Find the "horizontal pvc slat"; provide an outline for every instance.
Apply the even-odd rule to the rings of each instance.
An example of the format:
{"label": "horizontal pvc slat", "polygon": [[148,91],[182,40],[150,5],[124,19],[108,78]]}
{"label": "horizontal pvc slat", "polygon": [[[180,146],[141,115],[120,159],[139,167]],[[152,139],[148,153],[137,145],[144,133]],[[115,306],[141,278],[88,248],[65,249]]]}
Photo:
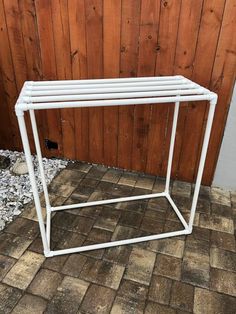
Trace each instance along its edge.
{"label": "horizontal pvc slat", "polygon": [[[77,87],[76,88],[69,86],[73,89],[64,89],[60,88],[60,89],[56,88],[56,90],[50,90],[38,91],[28,89],[28,88],[23,91],[24,96],[25,95],[32,96],[38,96],[43,95],[41,96],[50,95],[61,95],[82,94],[102,93],[121,92],[125,92],[146,91],[151,91],[149,90],[157,91],[174,90],[187,89],[191,89],[195,88],[194,84],[188,84],[179,85],[157,86],[147,85],[149,86],[143,86],[121,87],[118,86],[110,88],[105,88],[101,87],[101,88],[88,89]],[[196,87],[197,88],[199,88],[199,86]]]}
{"label": "horizontal pvc slat", "polygon": [[93,244],[85,246],[77,247],[73,248],[50,251],[50,256],[56,256],[66,254],[76,253],[88,251],[93,250],[101,249],[118,246],[129,244],[133,244],[136,243],[149,241],[158,239],[162,239],[176,236],[185,235],[190,233],[188,230],[184,229],[185,230],[174,231],[155,235],[151,235],[135,238],[126,239],[122,240],[108,242],[96,244]]}
{"label": "horizontal pvc slat", "polygon": [[157,91],[139,92],[117,93],[97,94],[75,95],[46,96],[26,97],[25,99],[29,98],[29,102],[37,103],[50,102],[59,101],[57,102],[65,101],[88,100],[105,99],[109,99],[132,98],[147,97],[168,96],[189,95],[204,94],[201,88],[197,89],[182,90],[166,91]]}
{"label": "horizontal pvc slat", "polygon": [[185,77],[176,75],[177,76],[172,76],[152,77],[141,77],[129,78],[125,78],[97,79],[76,80],[64,80],[48,81],[32,82],[33,84],[42,85],[54,85],[73,84],[80,84],[97,83],[101,84],[106,83],[127,82],[149,81],[155,80],[156,81],[176,80],[181,80]]}
{"label": "horizontal pvc slat", "polygon": [[24,110],[35,109],[35,110],[44,109],[68,108],[91,107],[112,106],[123,105],[146,104],[150,103],[154,104],[159,103],[169,103],[181,101],[194,101],[209,100],[211,96],[208,94],[204,94],[206,95],[182,96],[157,97],[149,98],[123,99],[95,100],[88,101],[60,102],[36,103],[24,103],[18,106],[20,107],[23,106]]}
{"label": "horizontal pvc slat", "polygon": [[190,84],[191,86],[195,86],[196,84],[182,80],[183,81],[167,81],[163,82],[163,81],[159,82],[153,81],[147,82],[127,83],[119,83],[99,84],[76,84],[68,85],[70,84],[62,85],[38,86],[30,85],[28,87],[29,90],[36,91],[54,90],[75,89],[83,90],[84,89],[92,89],[119,88],[133,88],[149,86],[154,86],[160,88],[161,88],[165,86],[173,86],[177,84],[179,85],[183,85]]}

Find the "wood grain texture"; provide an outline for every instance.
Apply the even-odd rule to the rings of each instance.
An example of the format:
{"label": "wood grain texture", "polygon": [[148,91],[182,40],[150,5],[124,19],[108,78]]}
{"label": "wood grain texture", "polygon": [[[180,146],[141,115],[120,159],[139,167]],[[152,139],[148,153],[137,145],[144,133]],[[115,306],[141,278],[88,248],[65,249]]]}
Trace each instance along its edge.
{"label": "wood grain texture", "polygon": [[[158,34],[158,30],[160,7],[159,1],[149,0],[147,1],[142,1],[141,4],[140,29],[139,40],[138,69],[138,76],[155,76],[156,49],[156,46]],[[140,106],[135,106],[134,113],[133,139],[132,146],[132,169],[145,172],[147,163],[151,160],[147,160],[148,144],[149,134],[150,128],[151,110],[159,106],[153,105],[150,106],[142,105]]]}
{"label": "wood grain texture", "polygon": [[[114,1],[112,0],[108,0],[103,3],[103,56],[104,74],[104,78],[114,78],[119,77],[120,73],[120,43],[121,21],[121,0]],[[115,166],[117,165],[118,147],[118,107],[104,107],[104,161],[110,165]]]}
{"label": "wood grain texture", "polygon": [[[210,185],[213,178],[224,130],[235,78],[236,47],[235,49],[235,2],[230,0],[202,0],[196,1],[180,0],[23,0],[0,0],[0,94],[1,98],[0,111],[0,148],[22,149],[17,122],[14,111],[15,101],[25,80],[73,79],[146,76],[182,74],[217,92],[219,97],[204,175],[203,183]],[[35,112],[44,156],[64,156],[70,158],[99,163],[164,176],[166,171],[173,114],[173,105],[162,104],[156,105],[103,108],[50,110]],[[196,177],[208,110],[208,103],[181,104],[174,156],[172,176],[187,181],[193,181]],[[48,151],[43,143],[46,138],[58,143],[60,149]],[[26,114],[27,126],[30,132],[29,120]],[[30,140],[33,149],[31,131]]]}
{"label": "wood grain texture", "polygon": [[[120,77],[132,77],[137,76],[138,66],[138,62],[139,32],[141,1],[139,0],[122,0],[122,12],[121,35],[121,45],[120,68]],[[118,166],[127,169],[131,169],[132,165],[132,152],[133,138],[134,116],[134,106],[128,106],[124,107],[119,107],[119,118],[118,141]]]}
{"label": "wood grain texture", "polygon": [[[55,49],[53,27],[51,1],[43,0],[39,0],[35,1],[37,13],[37,20],[39,37],[42,65],[43,79],[48,80],[53,80],[57,79],[57,70]],[[47,118],[47,138],[53,141],[58,143],[58,151],[54,150],[48,152],[49,156],[55,156],[53,155],[61,156],[63,155],[62,134],[61,117],[60,110],[56,109],[57,110],[46,110]]]}
{"label": "wood grain texture", "polygon": [[[88,78],[98,78],[103,77],[103,25],[102,21],[103,11],[103,2],[100,0],[89,0],[85,1],[86,23],[87,47],[88,69]],[[89,130],[88,128],[89,136],[89,161],[93,161],[97,163],[102,163],[104,158],[104,143],[103,139],[104,125],[103,121],[104,119],[103,112],[103,108],[89,108]]]}

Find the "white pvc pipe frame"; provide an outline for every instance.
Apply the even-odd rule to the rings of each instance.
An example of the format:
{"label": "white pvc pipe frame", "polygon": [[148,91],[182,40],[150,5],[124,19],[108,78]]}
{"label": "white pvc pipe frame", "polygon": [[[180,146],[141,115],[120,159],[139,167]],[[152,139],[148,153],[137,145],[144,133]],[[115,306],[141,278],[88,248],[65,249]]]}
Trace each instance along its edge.
{"label": "white pvc pipe frame", "polygon": [[[192,232],[193,224],[199,192],[208,146],[217,98],[216,94],[187,79],[182,76],[170,76],[168,77],[147,77],[133,78],[57,81],[25,82],[15,107],[17,117],[29,174],[44,250],[44,254],[47,258],[53,256],[99,249],[140,242],[190,234]],[[175,103],[167,170],[165,189],[162,193],[151,194],[118,198],[106,200],[95,201],[84,203],[51,207],[47,187],[43,166],[42,157],[34,110],[62,108],[70,108],[126,105],[143,104],[157,104],[159,103]],[[55,211],[122,202],[153,198],[166,197],[185,229],[176,231],[122,240],[53,251],[50,247],[51,219],[51,214]],[[190,218],[188,223],[187,223],[171,197],[169,191],[171,170],[180,101],[200,101],[202,100],[209,101],[210,105],[196,181],[190,213]],[[24,111],[29,111],[41,178],[46,206],[46,228],[43,220],[42,209],[35,177],[28,137],[24,116]]]}

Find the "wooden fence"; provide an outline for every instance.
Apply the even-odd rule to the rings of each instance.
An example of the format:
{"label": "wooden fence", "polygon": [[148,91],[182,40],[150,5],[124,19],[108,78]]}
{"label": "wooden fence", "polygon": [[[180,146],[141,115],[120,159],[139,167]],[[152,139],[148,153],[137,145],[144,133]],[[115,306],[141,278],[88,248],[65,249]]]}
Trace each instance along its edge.
{"label": "wooden fence", "polygon": [[[127,77],[181,74],[218,93],[219,97],[207,159],[203,182],[209,185],[212,181],[221,143],[235,76],[235,0],[227,0],[93,0],[0,0],[0,96],[1,100],[0,113],[0,147],[21,150],[21,144],[17,123],[14,112],[14,103],[24,81],[33,80]],[[41,140],[49,139],[58,143],[58,150],[49,151],[43,146],[44,155],[62,156],[161,175],[165,173],[173,111],[173,105],[162,105],[117,107],[108,108],[71,109],[40,111],[37,116]],[[208,108],[206,103],[186,103],[181,105],[177,134],[173,168],[173,176],[183,180],[191,181],[195,178]]]}

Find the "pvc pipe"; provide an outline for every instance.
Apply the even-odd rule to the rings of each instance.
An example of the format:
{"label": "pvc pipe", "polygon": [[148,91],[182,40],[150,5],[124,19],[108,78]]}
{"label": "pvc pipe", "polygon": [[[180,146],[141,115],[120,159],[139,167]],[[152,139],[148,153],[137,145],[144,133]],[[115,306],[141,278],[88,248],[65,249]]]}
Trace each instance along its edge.
{"label": "pvc pipe", "polygon": [[[94,88],[98,89],[98,92],[100,92],[102,87],[103,89],[110,88],[119,88],[123,90],[124,87],[129,88],[130,88],[130,92],[134,90],[127,84],[122,84],[125,86],[120,88],[120,84],[117,84],[110,86],[112,84],[97,84],[95,85],[66,85],[44,86],[40,86],[36,85],[34,86],[28,85],[25,89],[25,94],[30,96],[40,92],[40,95],[44,94],[45,91],[51,91],[51,92],[55,91],[55,93],[61,92],[62,93],[66,93],[70,94],[70,90],[73,93],[81,93],[79,92],[85,89],[89,89],[90,93],[90,89],[94,89]],[[154,84],[151,82],[146,82],[148,83],[143,83],[133,87],[137,89],[137,87],[143,87],[147,86],[148,87],[155,86],[155,90],[157,91],[181,89],[188,88],[199,88],[193,83],[179,84],[179,82],[176,83],[172,85],[165,85],[159,86],[161,85]]]}
{"label": "pvc pipe", "polygon": [[22,111],[21,115],[18,111],[17,116],[18,122],[22,140],[27,166],[31,185],[34,198],[35,206],[39,223],[39,226],[43,244],[44,250],[44,254],[46,255],[50,252],[49,248],[44,224],[42,214],[40,201],[37,186],[34,171],[30,149],[27,133],[24,117],[24,113]]}
{"label": "pvc pipe", "polygon": [[153,198],[161,197],[165,197],[167,195],[164,193],[154,193],[156,194],[151,194],[141,195],[137,196],[123,197],[112,199],[95,201],[82,203],[76,204],[65,205],[61,206],[51,207],[52,212],[53,211],[56,211],[68,209],[74,209],[86,207],[101,205],[116,203],[129,201],[136,200],[146,199]]}
{"label": "pvc pipe", "polygon": [[214,114],[217,101],[217,96],[212,100],[210,101],[210,105],[209,109],[208,116],[205,133],[202,148],[200,160],[198,170],[197,176],[194,193],[191,208],[189,223],[189,230],[192,231],[193,223],[196,209],[199,192],[203,173],[207,152],[210,136],[212,126],[213,122]]}
{"label": "pvc pipe", "polygon": [[135,238],[116,241],[103,243],[84,246],[73,248],[59,250],[51,251],[50,252],[48,256],[49,257],[66,254],[76,253],[88,251],[93,250],[102,249],[111,247],[137,243],[148,241],[149,241],[171,237],[189,234],[189,230],[179,230],[181,231],[176,231],[164,233],[156,235],[152,235],[141,237]]}
{"label": "pvc pipe", "polygon": [[203,94],[202,90],[200,89],[192,89],[190,90],[186,90],[180,91],[182,90],[170,91],[163,91],[155,92],[157,91],[139,92],[121,93],[99,94],[94,94],[81,95],[79,94],[75,95],[71,95],[43,96],[33,96],[29,98],[30,97],[23,97],[23,100],[30,100],[30,102],[35,103],[45,102],[56,101],[75,101],[79,100],[108,99],[134,98],[135,97],[148,97],[167,96],[188,95],[199,94]]}
{"label": "pvc pipe", "polygon": [[50,246],[51,218],[51,212],[50,208],[51,208],[49,197],[46,180],[43,166],[42,157],[38,133],[36,120],[35,117],[34,110],[29,110],[33,135],[36,151],[37,156],[38,160],[39,168],[44,194],[45,201],[46,205],[46,233],[48,244],[49,249],[50,251]]}
{"label": "pvc pipe", "polygon": [[77,108],[84,107],[102,107],[109,106],[126,105],[145,104],[149,104],[164,103],[194,101],[209,100],[213,97],[209,95],[189,96],[184,96],[162,97],[144,98],[138,99],[140,98],[134,99],[127,99],[105,100],[84,101],[66,102],[62,102],[40,103],[19,103],[15,110],[28,110],[33,109],[37,110],[44,109]]}
{"label": "pvc pipe", "polygon": [[44,194],[46,206],[46,208],[50,208],[51,207],[50,204],[49,196],[47,186],[44,170],[43,165],[42,159],[42,155],[40,145],[37,127],[34,111],[35,110],[29,110],[32,128],[34,140],[36,151],[37,156],[39,165],[39,168]]}
{"label": "pvc pipe", "polygon": [[30,84],[27,86],[30,86],[33,91],[38,90],[45,90],[53,88],[60,89],[68,88],[69,87],[81,89],[88,88],[101,88],[124,87],[128,87],[149,86],[156,86],[161,87],[161,86],[186,85],[194,85],[196,84],[191,82],[177,81],[161,81],[161,83],[158,82],[160,81],[141,81],[141,82],[121,83],[115,83],[95,84],[75,84],[69,85],[71,84],[55,85],[45,86],[37,85],[37,82],[33,82],[36,84],[34,85]]}
{"label": "pvc pipe", "polygon": [[170,146],[169,151],[168,162],[166,178],[165,191],[168,195],[169,194],[169,190],[171,173],[173,157],[174,148],[176,131],[177,127],[177,123],[179,110],[179,102],[176,102],[175,104],[173,120],[171,136]]}
{"label": "pvc pipe", "polygon": [[[108,83],[130,82],[149,81],[159,81],[174,80],[179,81],[184,80],[186,79],[182,76],[176,75],[177,76],[172,76],[152,77],[145,77],[125,78],[117,78],[99,79],[95,79],[75,80],[69,80],[43,81],[37,82],[37,85],[61,85],[66,83],[73,84],[80,84],[97,83],[101,84]],[[31,83],[34,84],[33,80]]]}

